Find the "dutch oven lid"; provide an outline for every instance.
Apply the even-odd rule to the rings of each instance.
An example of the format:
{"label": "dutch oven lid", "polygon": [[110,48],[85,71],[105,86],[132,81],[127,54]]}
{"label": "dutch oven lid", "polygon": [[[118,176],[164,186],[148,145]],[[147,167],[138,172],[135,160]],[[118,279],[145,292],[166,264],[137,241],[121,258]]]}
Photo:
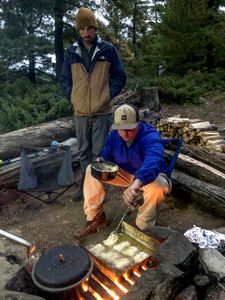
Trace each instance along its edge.
{"label": "dutch oven lid", "polygon": [[89,274],[92,270],[92,260],[89,254],[82,248],[78,246],[74,245],[62,245],[49,250],[39,259],[35,265],[32,273],[32,277],[35,283],[44,289],[62,289],[67,288],[73,285],[74,286],[85,279]]}

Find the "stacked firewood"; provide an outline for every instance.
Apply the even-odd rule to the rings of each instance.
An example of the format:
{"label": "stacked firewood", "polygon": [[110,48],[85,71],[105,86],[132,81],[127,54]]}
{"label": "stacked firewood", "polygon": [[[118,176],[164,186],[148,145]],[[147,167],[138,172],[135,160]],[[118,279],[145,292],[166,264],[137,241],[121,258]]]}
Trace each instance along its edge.
{"label": "stacked firewood", "polygon": [[217,127],[213,124],[208,121],[203,121],[200,119],[196,119],[182,118],[178,116],[168,118],[160,120],[157,125],[157,129],[161,134],[163,138],[181,138],[186,143],[193,145],[203,146],[208,149],[221,152],[225,152],[225,146],[223,137],[220,134]]}

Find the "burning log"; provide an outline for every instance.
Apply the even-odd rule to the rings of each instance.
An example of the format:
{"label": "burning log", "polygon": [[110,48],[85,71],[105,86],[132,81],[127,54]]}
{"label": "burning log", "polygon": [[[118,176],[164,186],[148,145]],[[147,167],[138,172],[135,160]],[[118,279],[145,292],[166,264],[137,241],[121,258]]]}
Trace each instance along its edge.
{"label": "burning log", "polygon": [[0,135],[0,159],[3,160],[16,157],[20,155],[21,150],[24,146],[26,148],[35,147],[45,147],[49,146],[54,139],[60,142],[65,140],[73,136],[74,136],[74,126],[72,118],[65,118],[63,119],[54,121],[33,126],[25,128],[15,131]]}

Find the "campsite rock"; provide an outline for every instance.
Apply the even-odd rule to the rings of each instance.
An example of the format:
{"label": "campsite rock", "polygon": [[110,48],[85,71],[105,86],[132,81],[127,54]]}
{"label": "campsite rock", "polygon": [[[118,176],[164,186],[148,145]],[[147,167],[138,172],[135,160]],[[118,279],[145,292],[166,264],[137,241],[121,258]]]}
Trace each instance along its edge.
{"label": "campsite rock", "polygon": [[126,300],[146,300],[144,299],[159,300],[161,299],[166,300],[173,299],[182,289],[184,285],[184,273],[170,263],[163,263],[156,267],[157,268],[150,269],[143,274],[140,278],[138,278],[134,286],[131,287],[126,295],[121,299]]}
{"label": "campsite rock", "polygon": [[5,287],[9,279],[19,270],[20,266],[17,264],[12,265],[11,263],[7,261],[6,257],[1,257],[0,255],[0,268],[1,272],[0,281],[0,290],[3,290]]}
{"label": "campsite rock", "polygon": [[198,299],[197,296],[196,290],[194,286],[192,285],[191,285],[185,289],[177,296],[176,296],[175,300],[196,300]]}
{"label": "campsite rock", "polygon": [[208,285],[210,282],[209,277],[206,275],[196,274],[194,277],[194,282],[196,286],[202,287]]}
{"label": "campsite rock", "polygon": [[[6,257],[10,256],[14,256],[19,264],[23,262],[26,258],[26,247],[23,246],[16,243],[15,242],[5,238],[2,238],[0,235],[0,255],[2,255]],[[9,230],[6,231],[17,236],[23,238],[21,235],[21,231],[18,229],[13,228]]]}
{"label": "campsite rock", "polygon": [[218,281],[219,280],[225,277],[225,258],[218,250],[211,248],[207,248],[209,249],[202,249],[199,251],[200,255],[200,260],[206,273],[207,275],[208,273],[211,277],[215,277]]}
{"label": "campsite rock", "polygon": [[218,283],[216,283],[212,286],[210,286],[207,290],[205,300],[224,300],[225,298],[225,285],[222,285]]}
{"label": "campsite rock", "polygon": [[194,273],[197,267],[198,257],[198,253],[197,249],[193,246],[185,236],[177,232],[175,232],[169,236],[167,240],[162,243],[156,253],[153,257],[156,261],[161,262],[168,262],[174,265],[178,268],[191,276],[192,273]]}
{"label": "campsite rock", "polygon": [[34,284],[30,274],[24,269],[26,268],[20,268],[8,281],[6,286],[5,289],[8,290],[25,293],[29,295],[39,295],[38,291],[40,290],[34,285]]}
{"label": "campsite rock", "polygon": [[43,300],[45,299],[38,296],[30,295],[22,293],[20,293],[12,291],[0,291],[0,299],[3,300]]}
{"label": "campsite rock", "polygon": [[145,233],[150,236],[160,241],[163,241],[167,239],[171,234],[175,232],[175,231],[168,227],[159,226],[155,226],[148,229],[149,230],[144,230]]}

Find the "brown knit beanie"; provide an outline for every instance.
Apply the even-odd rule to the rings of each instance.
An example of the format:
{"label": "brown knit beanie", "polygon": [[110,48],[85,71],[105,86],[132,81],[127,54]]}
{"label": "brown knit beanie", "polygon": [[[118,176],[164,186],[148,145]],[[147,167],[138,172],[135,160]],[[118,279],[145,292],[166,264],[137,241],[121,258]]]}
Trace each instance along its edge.
{"label": "brown knit beanie", "polygon": [[94,14],[91,10],[87,8],[81,7],[77,13],[76,16],[76,28],[78,32],[80,28],[88,26],[92,26],[96,28],[96,29],[98,28],[98,24]]}

